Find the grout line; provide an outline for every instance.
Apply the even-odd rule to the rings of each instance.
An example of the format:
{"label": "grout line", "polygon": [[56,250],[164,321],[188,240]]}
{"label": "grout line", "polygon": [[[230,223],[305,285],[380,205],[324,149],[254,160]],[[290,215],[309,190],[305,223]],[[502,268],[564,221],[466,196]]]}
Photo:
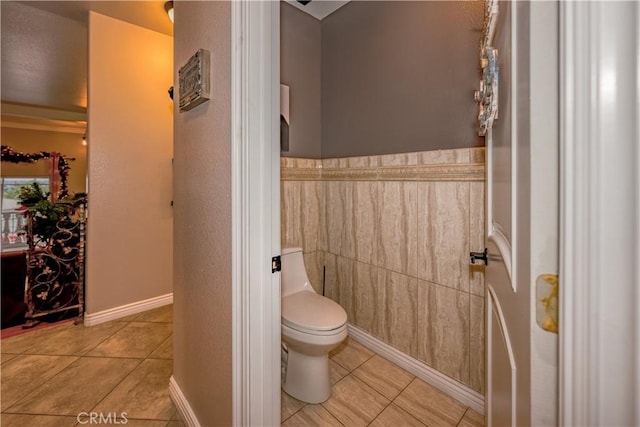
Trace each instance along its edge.
{"label": "grout line", "polygon": [[[6,353],[13,354],[17,357],[22,356],[40,356],[63,357],[75,357],[75,360],[60,371],[37,387],[37,389],[45,386],[45,385],[83,359],[99,358],[108,359],[124,359],[137,360],[138,362],[123,378],[101,397],[99,401],[90,409],[93,410],[102,402],[137,369],[143,364],[145,360],[155,359],[150,357],[165,341],[168,337],[164,338],[146,357],[142,358],[131,357],[95,356],[87,354],[108,340],[121,331],[129,324],[136,320],[127,321],[111,321],[123,324],[110,334],[106,336],[95,345],[80,354],[74,354],[70,355],[62,354],[14,353]],[[10,412],[11,408],[22,402],[31,395],[27,395],[19,399],[6,409],[2,414],[37,415],[64,417],[73,417],[73,415],[49,414],[51,413],[36,414],[21,412]],[[129,418],[132,419],[162,421],[167,421],[167,425],[172,419],[166,420],[140,418]],[[144,322],[147,323],[172,323],[170,322]],[[156,360],[174,360],[172,359],[158,359]],[[34,346],[30,346],[26,351]]]}
{"label": "grout line", "polygon": [[[77,358],[66,366],[50,378],[30,391],[24,396],[20,398],[14,402],[4,411],[2,413],[9,411],[13,407],[17,405],[30,396],[39,389],[45,386],[49,382],[68,369],[73,365],[77,363],[82,358],[79,356],[71,356]],[[29,356],[31,355],[26,355]]]}
{"label": "grout line", "polygon": [[92,411],[97,407],[101,402],[105,400],[107,396],[108,396],[122,383],[138,368],[141,366],[145,359],[142,359],[139,363],[135,365],[132,370],[123,377],[118,383],[114,385],[114,387],[103,395],[101,399],[89,410]]}
{"label": "grout line", "polygon": [[[383,407],[379,413],[375,415],[373,419],[366,425],[368,425],[374,421],[392,402],[393,401],[389,399],[364,381],[360,379],[352,373],[351,373],[343,378],[343,379],[349,377],[350,375],[353,379],[353,380],[360,383],[366,387],[370,389],[375,393],[383,398],[389,402]],[[325,407],[326,410],[333,415],[329,409]]]}
{"label": "grout line", "polygon": [[6,410],[1,413],[1,415],[22,415],[41,416],[62,417],[68,418],[72,418],[76,419],[76,415],[53,414],[47,413],[38,413],[16,412],[11,412],[7,410]]}
{"label": "grout line", "polygon": [[468,406],[465,410],[465,411],[458,422],[457,422],[456,426],[459,426],[462,421],[464,418],[466,414],[470,408]]}
{"label": "grout line", "polygon": [[[413,378],[411,379],[413,380],[409,381],[407,385],[392,399],[392,402],[396,402],[395,401],[416,379],[418,379],[415,375],[411,374]],[[394,362],[389,362],[392,363]]]}
{"label": "grout line", "polygon": [[413,275],[402,272],[382,266],[381,266],[354,258],[331,252],[327,250],[328,251],[323,251],[327,254],[345,259],[349,261],[356,262],[380,269],[385,270],[389,272],[401,275],[409,278],[434,284],[443,287],[472,295],[481,296],[470,292],[470,285],[468,290],[439,283],[434,281],[419,277],[419,274]]}
{"label": "grout line", "polygon": [[339,419],[328,409],[322,405],[321,406],[331,417],[337,421],[340,426],[346,427],[344,423],[342,423],[340,419]]}
{"label": "grout line", "polygon": [[[304,405],[295,411],[286,418],[283,420],[282,420],[280,424],[282,425],[285,421],[289,419],[299,412],[305,407],[309,404],[305,402],[299,401],[305,404]],[[281,387],[281,393],[287,394],[287,396],[288,396],[296,400],[293,396],[288,395]]]}

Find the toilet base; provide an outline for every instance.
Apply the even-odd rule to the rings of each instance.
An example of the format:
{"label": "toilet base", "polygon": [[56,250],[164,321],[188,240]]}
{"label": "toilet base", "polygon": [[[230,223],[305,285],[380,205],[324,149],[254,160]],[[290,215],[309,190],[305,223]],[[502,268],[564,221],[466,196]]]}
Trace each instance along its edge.
{"label": "toilet base", "polygon": [[327,400],[331,394],[331,389],[328,354],[313,356],[308,355],[297,352],[289,346],[288,353],[285,379],[282,384],[283,390],[292,397],[304,402],[314,404],[321,403]]}

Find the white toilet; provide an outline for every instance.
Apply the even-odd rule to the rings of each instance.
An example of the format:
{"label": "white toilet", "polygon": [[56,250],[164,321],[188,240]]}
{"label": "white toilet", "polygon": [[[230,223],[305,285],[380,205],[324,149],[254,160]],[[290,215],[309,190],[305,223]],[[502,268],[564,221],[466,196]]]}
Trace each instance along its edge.
{"label": "white toilet", "polygon": [[347,315],[342,307],[330,299],[316,293],[311,285],[306,272],[301,248],[285,248],[282,252],[281,280],[282,324],[282,339],[286,346],[287,357],[283,356],[283,372],[282,387],[286,393],[301,401],[314,404],[323,402],[329,398],[331,393],[328,353],[342,342],[347,336]]}

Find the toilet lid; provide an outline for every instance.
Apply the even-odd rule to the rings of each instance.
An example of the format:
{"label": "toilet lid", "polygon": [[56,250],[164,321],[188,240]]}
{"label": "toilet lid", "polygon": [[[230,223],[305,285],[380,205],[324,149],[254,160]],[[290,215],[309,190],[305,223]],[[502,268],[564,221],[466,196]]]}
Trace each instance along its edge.
{"label": "toilet lid", "polygon": [[340,305],[328,298],[322,296],[310,291],[301,291],[282,298],[282,320],[284,324],[295,329],[304,329],[322,331],[326,331],[339,328],[345,324],[347,320],[347,316],[344,310]]}

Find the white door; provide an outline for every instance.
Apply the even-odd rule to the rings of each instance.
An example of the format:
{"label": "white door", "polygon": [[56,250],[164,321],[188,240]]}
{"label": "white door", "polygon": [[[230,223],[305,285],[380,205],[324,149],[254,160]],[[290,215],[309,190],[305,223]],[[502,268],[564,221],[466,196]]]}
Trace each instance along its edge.
{"label": "white door", "polygon": [[522,154],[528,150],[529,141],[527,112],[523,101],[529,97],[527,69],[520,69],[528,52],[528,46],[525,40],[518,40],[522,33],[520,29],[528,18],[528,7],[522,2],[500,1],[495,30],[490,45],[498,50],[499,83],[498,98],[498,117],[486,133],[487,199],[487,234],[488,264],[486,269],[487,385],[486,413],[488,426],[505,426],[530,425],[530,331],[531,320],[529,280],[521,280],[528,276],[527,266],[528,250],[524,247],[529,237],[524,235],[529,228],[529,216],[527,202],[529,198],[529,164]]}

